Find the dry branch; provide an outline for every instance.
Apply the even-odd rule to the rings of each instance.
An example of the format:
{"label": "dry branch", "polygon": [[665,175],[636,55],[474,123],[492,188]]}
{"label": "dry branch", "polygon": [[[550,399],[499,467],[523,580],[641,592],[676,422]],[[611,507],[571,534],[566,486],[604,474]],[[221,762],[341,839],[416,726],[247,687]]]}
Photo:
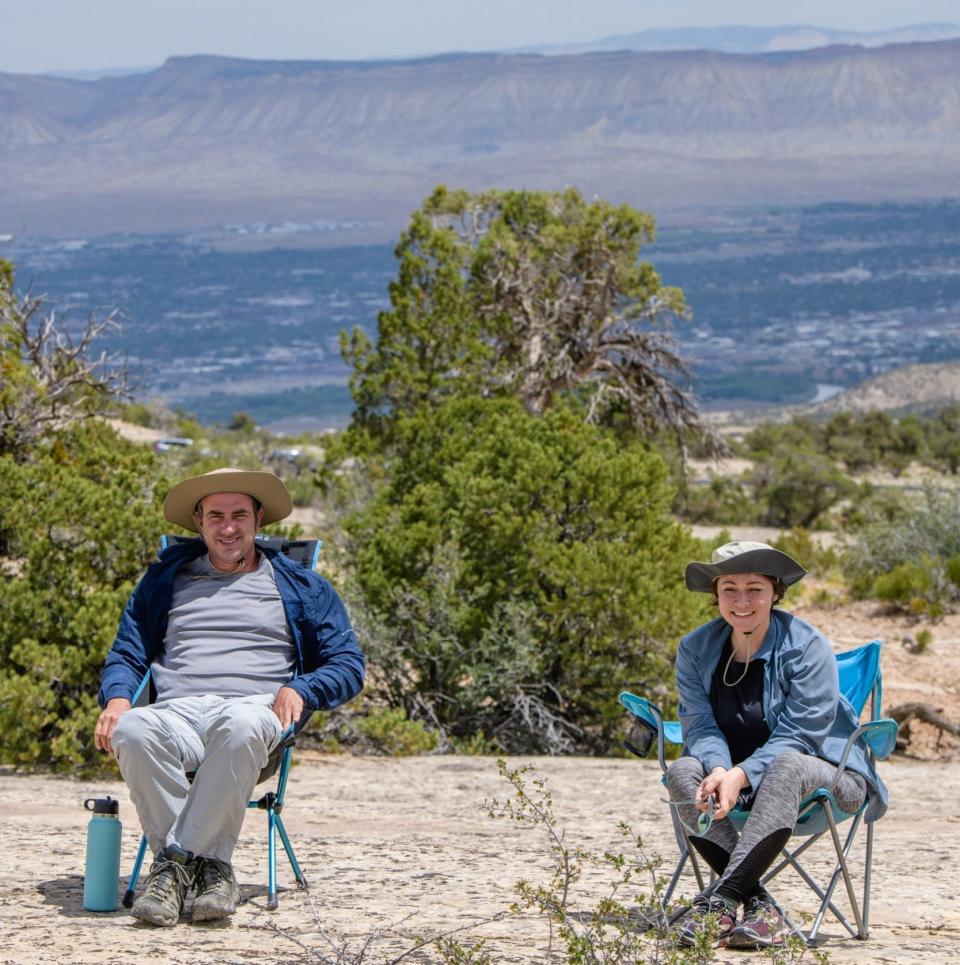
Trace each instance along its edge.
{"label": "dry branch", "polygon": [[940,748],[942,738],[945,733],[960,738],[960,726],[942,716],[943,708],[936,708],[928,704],[919,702],[913,702],[896,705],[888,710],[888,716],[897,721],[900,726],[900,730],[897,740],[897,749],[905,752],[911,741],[911,725],[915,720],[931,725],[938,730],[936,748]]}

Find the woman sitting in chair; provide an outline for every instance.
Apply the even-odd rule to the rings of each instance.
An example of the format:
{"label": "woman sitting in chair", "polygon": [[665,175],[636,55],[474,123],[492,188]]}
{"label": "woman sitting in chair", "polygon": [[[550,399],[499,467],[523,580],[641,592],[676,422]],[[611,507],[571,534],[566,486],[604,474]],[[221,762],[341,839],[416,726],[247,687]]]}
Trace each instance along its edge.
{"label": "woman sitting in chair", "polygon": [[[774,608],[788,588],[807,573],[793,558],[760,542],[730,542],[714,551],[711,563],[691,562],[685,570],[688,590],[713,593],[720,615],[683,638],[676,656],[676,676],[685,754],[668,768],[667,785],[673,808],[688,832],[690,843],[720,878],[715,888],[694,900],[691,911],[682,921],[678,937],[681,944],[693,944],[710,914],[719,920],[719,939],[730,948],[760,948],[782,941],[783,923],[776,905],[759,883],[791,835],[804,796],[834,781],[845,740],[859,725],[853,709],[839,693],[836,662],[829,643],[811,624]],[[847,767],[834,790],[835,801],[846,812],[857,812],[871,790],[866,820],[875,820],[885,811],[886,791],[867,755],[858,744],[848,759]],[[739,836],[726,816],[735,808],[751,812]],[[739,906],[745,909],[738,924]]]}

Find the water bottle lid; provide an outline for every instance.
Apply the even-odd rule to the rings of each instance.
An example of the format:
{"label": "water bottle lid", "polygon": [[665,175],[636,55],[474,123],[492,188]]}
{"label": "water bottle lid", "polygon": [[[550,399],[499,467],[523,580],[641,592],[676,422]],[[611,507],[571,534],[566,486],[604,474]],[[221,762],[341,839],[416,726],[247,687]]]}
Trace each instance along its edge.
{"label": "water bottle lid", "polygon": [[115,815],[119,813],[119,801],[108,796],[105,798],[88,799],[84,801],[84,808],[96,814],[113,814]]}

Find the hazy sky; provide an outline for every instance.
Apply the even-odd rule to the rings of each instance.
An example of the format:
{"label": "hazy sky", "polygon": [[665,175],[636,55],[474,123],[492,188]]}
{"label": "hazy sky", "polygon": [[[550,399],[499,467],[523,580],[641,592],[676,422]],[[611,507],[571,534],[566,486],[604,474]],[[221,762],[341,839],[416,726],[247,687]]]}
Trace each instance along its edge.
{"label": "hazy sky", "polygon": [[842,29],[872,30],[925,22],[958,22],[960,10],[957,0],[809,0],[801,4],[779,0],[4,0],[0,6],[0,71],[29,72],[157,65],[173,54],[212,53],[255,58],[302,59],[348,59],[414,55],[453,50],[478,50],[544,43],[578,42],[641,29],[684,26],[809,24]]}

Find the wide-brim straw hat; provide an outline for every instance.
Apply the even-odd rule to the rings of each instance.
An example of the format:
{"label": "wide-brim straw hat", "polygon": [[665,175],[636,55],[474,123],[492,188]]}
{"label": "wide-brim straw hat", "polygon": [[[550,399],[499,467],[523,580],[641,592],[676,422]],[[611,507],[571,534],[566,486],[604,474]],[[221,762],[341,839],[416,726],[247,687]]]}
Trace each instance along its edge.
{"label": "wide-brim straw hat", "polygon": [[164,515],[167,520],[184,528],[198,532],[194,519],[194,512],[197,502],[206,496],[218,493],[239,493],[251,496],[261,504],[263,511],[263,525],[283,519],[292,512],[293,505],[291,496],[281,479],[272,472],[243,470],[234,468],[221,468],[182,481],[171,488],[164,501],[163,508]]}
{"label": "wide-brim straw hat", "polygon": [[723,545],[713,551],[711,563],[694,561],[687,564],[685,578],[687,589],[700,592],[713,592],[715,579],[723,575],[746,573],[755,573],[781,580],[785,586],[790,586],[804,577],[807,571],[789,555],[762,542],[744,541],[733,541]]}

